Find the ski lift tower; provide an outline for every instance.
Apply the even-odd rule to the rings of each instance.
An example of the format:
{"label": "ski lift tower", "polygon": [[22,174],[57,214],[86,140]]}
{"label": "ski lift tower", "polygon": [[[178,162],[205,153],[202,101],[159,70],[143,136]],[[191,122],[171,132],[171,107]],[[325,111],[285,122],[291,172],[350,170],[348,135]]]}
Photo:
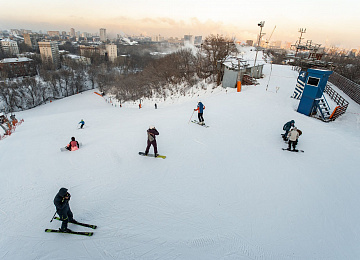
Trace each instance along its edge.
{"label": "ski lift tower", "polygon": [[300,34],[299,41],[296,48],[295,59],[297,56],[297,55],[301,42],[303,33],[306,33],[306,28],[300,28],[299,30]]}

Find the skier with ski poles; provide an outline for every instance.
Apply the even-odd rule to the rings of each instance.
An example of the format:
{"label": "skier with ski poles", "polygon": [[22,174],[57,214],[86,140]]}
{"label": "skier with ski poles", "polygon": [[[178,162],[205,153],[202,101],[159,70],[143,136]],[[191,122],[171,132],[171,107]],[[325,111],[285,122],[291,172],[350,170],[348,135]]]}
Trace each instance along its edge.
{"label": "skier with ski poles", "polygon": [[76,222],[78,221],[74,220],[72,211],[70,210],[69,201],[71,196],[69,192],[68,194],[68,189],[64,188],[61,188],[57,194],[54,199],[54,204],[56,208],[56,212],[59,216],[62,223],[61,227],[59,230],[62,232],[72,232],[71,230],[67,228],[68,223],[78,223]]}
{"label": "skier with ski poles", "polygon": [[204,125],[203,111],[205,108],[205,107],[201,101],[198,101],[197,108],[193,110],[195,111],[198,111],[198,115],[199,123],[200,125]]}

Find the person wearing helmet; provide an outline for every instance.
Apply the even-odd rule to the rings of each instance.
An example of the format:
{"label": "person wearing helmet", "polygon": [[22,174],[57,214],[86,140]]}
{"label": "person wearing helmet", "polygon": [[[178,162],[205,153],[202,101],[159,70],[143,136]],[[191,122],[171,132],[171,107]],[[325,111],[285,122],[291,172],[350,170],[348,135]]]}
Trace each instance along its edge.
{"label": "person wearing helmet", "polygon": [[72,211],[70,210],[69,201],[71,196],[67,189],[65,188],[61,188],[57,194],[54,199],[54,204],[56,208],[56,211],[59,216],[62,223],[61,227],[59,230],[63,232],[71,232],[71,230],[67,228],[68,223],[78,223],[76,222],[78,221],[74,220]]}
{"label": "person wearing helmet", "polygon": [[75,151],[79,149],[79,145],[78,141],[75,140],[75,137],[71,137],[71,141],[70,142],[65,148],[70,151]]}
{"label": "person wearing helmet", "polygon": [[81,124],[80,127],[82,129],[85,123],[83,119],[81,119],[81,121],[77,124]]}
{"label": "person wearing helmet", "polygon": [[203,111],[205,108],[205,107],[201,101],[198,101],[197,108],[193,110],[195,111],[198,111],[198,114],[199,124],[204,125]]}
{"label": "person wearing helmet", "polygon": [[148,137],[147,142],[147,146],[145,151],[145,155],[148,155],[149,150],[151,145],[153,145],[154,149],[154,153],[156,158],[158,155],[156,139],[156,135],[159,135],[159,133],[156,129],[155,126],[150,126],[148,130],[147,131]]}
{"label": "person wearing helmet", "polygon": [[294,127],[295,123],[295,121],[293,120],[290,121],[284,124],[283,129],[286,132],[283,135],[284,142],[285,141],[287,141],[289,130],[290,132],[291,127]]}

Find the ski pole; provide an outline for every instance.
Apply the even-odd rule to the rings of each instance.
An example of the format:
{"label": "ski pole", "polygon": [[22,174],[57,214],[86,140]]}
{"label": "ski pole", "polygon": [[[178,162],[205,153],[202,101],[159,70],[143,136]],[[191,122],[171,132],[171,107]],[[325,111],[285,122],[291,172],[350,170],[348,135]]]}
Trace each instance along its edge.
{"label": "ski pole", "polygon": [[195,111],[196,110],[194,110],[190,119],[188,123],[189,124]]}
{"label": "ski pole", "polygon": [[50,222],[52,222],[55,217],[55,216],[57,212],[55,212]]}

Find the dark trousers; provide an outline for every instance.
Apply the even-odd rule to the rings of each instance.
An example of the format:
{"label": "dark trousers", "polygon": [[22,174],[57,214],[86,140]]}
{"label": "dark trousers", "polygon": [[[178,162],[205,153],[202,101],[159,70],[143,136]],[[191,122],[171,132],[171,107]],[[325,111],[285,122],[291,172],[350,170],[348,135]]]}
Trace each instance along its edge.
{"label": "dark trousers", "polygon": [[289,132],[289,130],[285,130],[285,135],[284,133],[283,138],[286,142],[287,141],[287,137]]}
{"label": "dark trousers", "polygon": [[58,214],[60,218],[61,222],[62,220],[61,230],[66,230],[67,228],[68,222],[72,222],[73,220],[73,215],[71,211],[72,210],[69,210],[65,213],[63,212],[59,213],[58,211]]}
{"label": "dark trousers", "polygon": [[297,144],[297,140],[295,141],[293,141],[289,140],[288,145],[288,150],[290,150],[292,145],[293,149],[294,151]]}
{"label": "dark trousers", "polygon": [[198,116],[199,122],[203,122],[204,121],[203,114],[204,113],[198,113]]}
{"label": "dark trousers", "polygon": [[83,128],[84,124],[81,124],[80,128]]}
{"label": "dark trousers", "polygon": [[148,140],[147,142],[147,146],[145,152],[145,154],[148,154],[149,150],[151,145],[153,145],[154,149],[154,153],[156,154],[158,153],[157,149],[157,145],[156,140],[155,140],[151,142]]}

